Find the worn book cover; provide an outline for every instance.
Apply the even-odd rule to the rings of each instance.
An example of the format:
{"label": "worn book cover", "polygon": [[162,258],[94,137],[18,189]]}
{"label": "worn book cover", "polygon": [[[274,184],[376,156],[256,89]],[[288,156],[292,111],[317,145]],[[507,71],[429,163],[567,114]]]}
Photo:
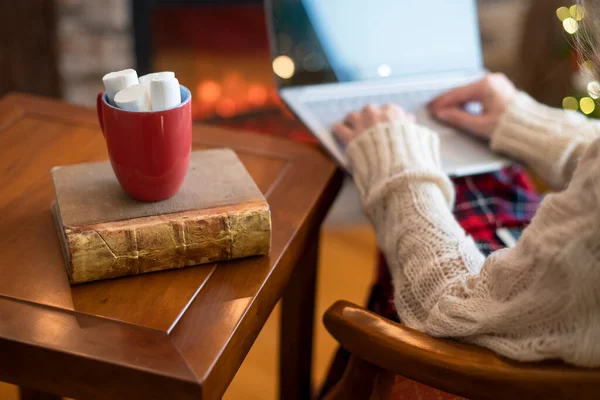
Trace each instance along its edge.
{"label": "worn book cover", "polygon": [[170,199],[152,203],[140,202],[129,197],[120,187],[108,162],[83,164],[52,168],[52,174],[56,195],[53,211],[63,251],[70,283],[80,283],[250,256],[267,254],[270,248],[271,234],[271,220],[269,207],[264,197],[235,153],[227,148],[193,152],[186,178],[179,192]]}

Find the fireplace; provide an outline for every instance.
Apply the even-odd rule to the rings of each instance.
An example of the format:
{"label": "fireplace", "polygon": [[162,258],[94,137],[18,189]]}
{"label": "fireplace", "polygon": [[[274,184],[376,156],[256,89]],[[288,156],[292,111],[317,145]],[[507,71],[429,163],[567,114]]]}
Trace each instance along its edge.
{"label": "fireplace", "polygon": [[194,117],[199,119],[228,118],[271,109],[278,109],[282,104],[278,98],[272,73],[264,14],[262,4],[243,4],[238,6],[210,5],[183,8],[179,7],[158,8],[153,11],[151,17],[152,57],[154,70],[173,70],[182,84],[188,86],[194,94],[193,111]]}

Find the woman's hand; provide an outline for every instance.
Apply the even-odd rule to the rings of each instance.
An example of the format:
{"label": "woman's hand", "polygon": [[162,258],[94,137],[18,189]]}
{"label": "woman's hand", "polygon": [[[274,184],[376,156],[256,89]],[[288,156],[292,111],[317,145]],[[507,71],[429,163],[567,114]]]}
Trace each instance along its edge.
{"label": "woman's hand", "polygon": [[[500,118],[503,114],[518,92],[512,82],[503,74],[490,74],[481,80],[470,85],[455,89],[438,97],[429,104],[430,110],[434,117],[445,123],[467,131],[480,137],[489,140],[497,126]],[[481,115],[475,115],[465,111],[464,106],[470,102],[480,102],[483,109]]]}
{"label": "woman's hand", "polygon": [[336,123],[333,127],[333,134],[345,145],[349,144],[353,139],[368,129],[380,123],[395,121],[402,121],[415,122],[415,116],[407,113],[398,106],[393,104],[389,104],[379,108],[373,105],[369,105],[358,112],[353,112],[347,115],[343,121]]}

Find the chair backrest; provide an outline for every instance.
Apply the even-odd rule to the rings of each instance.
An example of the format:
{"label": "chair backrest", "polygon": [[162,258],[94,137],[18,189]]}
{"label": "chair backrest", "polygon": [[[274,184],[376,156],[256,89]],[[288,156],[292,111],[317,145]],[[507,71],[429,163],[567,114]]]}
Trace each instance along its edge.
{"label": "chair backrest", "polygon": [[600,399],[600,369],[588,369],[572,367],[560,362],[519,363],[503,358],[484,348],[460,343],[450,340],[434,338],[420,332],[388,320],[349,302],[339,301],[329,308],[324,317],[324,323],[331,334],[351,353],[377,366],[438,389],[473,399]]}

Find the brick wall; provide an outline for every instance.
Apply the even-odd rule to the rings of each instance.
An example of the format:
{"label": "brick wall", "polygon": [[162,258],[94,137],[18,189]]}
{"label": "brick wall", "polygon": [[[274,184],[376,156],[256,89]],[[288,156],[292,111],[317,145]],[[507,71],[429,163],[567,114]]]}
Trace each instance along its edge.
{"label": "brick wall", "polygon": [[131,13],[129,0],[56,0],[59,58],[59,73],[61,77],[64,99],[75,104],[91,105],[95,104],[95,95],[103,88],[101,79],[104,74],[111,71],[132,67],[134,62],[133,42],[131,32]]}

